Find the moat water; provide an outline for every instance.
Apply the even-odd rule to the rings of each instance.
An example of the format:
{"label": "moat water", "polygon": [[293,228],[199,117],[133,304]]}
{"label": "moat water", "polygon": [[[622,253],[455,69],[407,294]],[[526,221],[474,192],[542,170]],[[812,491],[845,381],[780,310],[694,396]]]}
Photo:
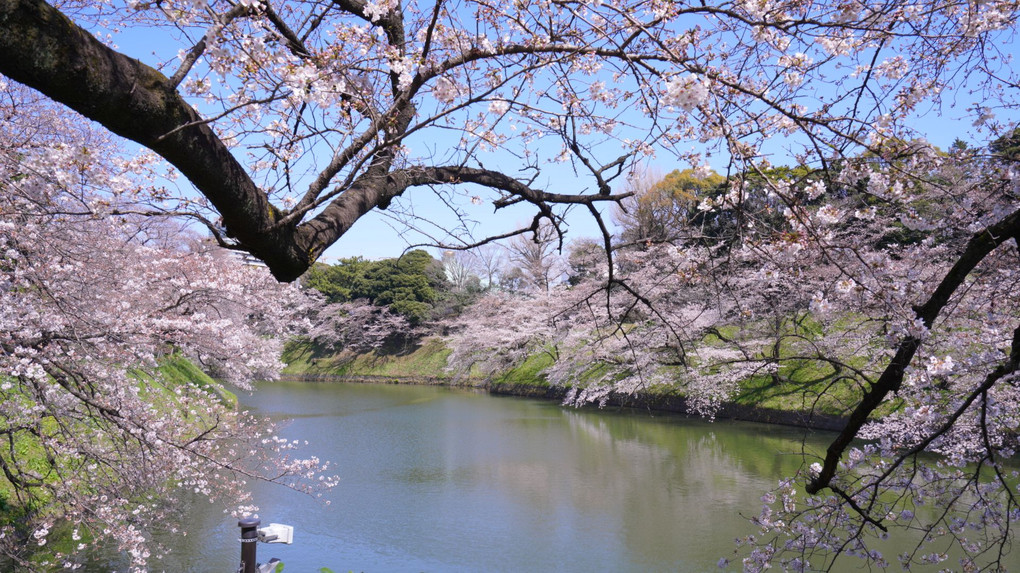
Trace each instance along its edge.
{"label": "moat water", "polygon": [[[258,544],[259,562],[279,557],[288,573],[316,571],[325,566],[336,572],[508,571],[654,571],[695,572],[716,571],[719,558],[734,558],[734,539],[756,532],[747,518],[760,512],[762,494],[803,466],[804,456],[822,453],[831,435],[778,426],[693,419],[653,412],[564,408],[555,403],[436,387],[346,384],[265,383],[252,396],[241,396],[242,407],[284,422],[280,436],[310,442],[300,453],[333,461],[341,483],[323,497],[330,504],[277,485],[254,485],[262,523],[276,522],[295,526],[293,545]],[[189,535],[167,540],[173,552],[153,568],[170,571],[236,572],[239,556],[237,521],[222,513],[222,507],[196,501],[186,508]],[[729,570],[740,570],[739,559]]]}

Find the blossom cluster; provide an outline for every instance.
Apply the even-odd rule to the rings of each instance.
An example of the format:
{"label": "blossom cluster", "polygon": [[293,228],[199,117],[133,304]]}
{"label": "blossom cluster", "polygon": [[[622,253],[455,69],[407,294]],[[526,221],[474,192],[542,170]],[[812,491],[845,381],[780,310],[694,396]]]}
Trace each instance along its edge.
{"label": "blossom cluster", "polygon": [[[643,391],[683,394],[690,412],[710,417],[747,387],[758,393],[786,387],[806,412],[848,416],[882,379],[898,372],[890,357],[906,348],[915,353],[896,387],[874,410],[872,421],[855,431],[855,437],[871,441],[865,448],[849,448],[828,474],[831,461],[805,455],[804,487],[825,478],[832,494],[805,497],[794,493],[794,481],[786,482],[753,521],[763,532],[747,543],[746,571],[826,569],[845,554],[877,567],[941,562],[946,549],[970,567],[1007,546],[1017,513],[1011,494],[1009,459],[1017,452],[1020,396],[1015,387],[1019,315],[1015,306],[1003,303],[1017,295],[1016,246],[1011,240],[971,261],[966,255],[995,224],[1000,237],[1017,232],[1017,201],[1008,181],[998,176],[1006,167],[991,159],[975,169],[973,154],[956,157],[917,152],[910,171],[930,173],[930,180],[900,179],[901,164],[889,169],[868,160],[849,162],[824,185],[818,179],[763,173],[714,188],[686,189],[642,215],[621,219],[650,238],[620,243],[612,254],[612,274],[605,257],[584,261],[592,266],[572,284],[529,295],[490,294],[475,304],[448,339],[454,350],[449,362],[456,369],[506,370],[540,354],[550,363],[541,372],[550,383],[569,387],[567,402],[604,404]],[[920,311],[964,262],[975,269],[935,323]],[[889,556],[873,547],[892,529],[923,531],[928,536],[912,554]],[[919,508],[935,499],[947,512],[934,513]],[[930,463],[919,452],[940,456]]]}
{"label": "blossom cluster", "polygon": [[[252,508],[244,482],[261,476],[297,487],[316,482],[324,463],[287,454],[292,444],[262,443],[273,424],[237,410],[223,384],[248,392],[253,381],[274,379],[280,368],[281,339],[300,331],[309,301],[296,287],[279,285],[265,268],[251,265],[162,219],[112,214],[119,209],[129,210],[132,191],[152,184],[142,176],[115,170],[133,161],[95,132],[54,129],[52,140],[40,135],[64,122],[67,114],[48,106],[4,107],[6,121],[0,128],[0,434],[17,447],[0,454],[11,496],[8,501],[17,511],[32,510],[24,524],[0,529],[0,551],[27,567],[76,566],[88,545],[104,543],[121,549],[137,570],[147,569],[160,548],[152,546],[149,533],[153,524],[176,522],[173,500],[184,491],[193,491],[240,513]],[[43,563],[32,561],[31,549],[46,546],[57,523],[70,523],[76,542],[69,553],[59,549]],[[191,381],[172,374],[179,369],[191,370]],[[219,379],[202,378],[199,368]]]}

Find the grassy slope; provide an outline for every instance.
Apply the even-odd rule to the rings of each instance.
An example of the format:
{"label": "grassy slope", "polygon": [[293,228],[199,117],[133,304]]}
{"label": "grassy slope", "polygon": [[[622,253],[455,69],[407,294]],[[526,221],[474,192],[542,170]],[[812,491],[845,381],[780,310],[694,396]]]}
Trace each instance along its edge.
{"label": "grassy slope", "polygon": [[[188,359],[180,355],[171,355],[160,360],[156,378],[137,371],[133,376],[150,389],[163,387],[171,397],[175,388],[186,385],[193,385],[209,390],[228,406],[236,406],[237,402],[236,396],[206,374]],[[45,499],[41,499],[33,506],[26,506],[14,501],[14,487],[0,472],[0,525],[17,525],[45,504]],[[41,446],[34,440],[29,440],[23,432],[15,439],[13,447],[19,459],[27,461],[29,467],[42,475],[52,475]],[[43,420],[45,430],[47,420]]]}
{"label": "grassy slope", "polygon": [[160,385],[172,391],[176,387],[188,385],[192,385],[209,391],[218,397],[221,402],[228,406],[237,407],[237,396],[228,390],[221,384],[205,373],[196,365],[188,359],[180,355],[174,354],[160,360],[157,370],[159,377]]}
{"label": "grassy slope", "polygon": [[[451,374],[445,370],[446,359],[451,352],[440,339],[426,339],[420,346],[400,352],[396,351],[349,356],[331,355],[306,342],[294,341],[288,344],[283,358],[288,365],[284,373],[292,376],[317,375],[386,377],[406,381],[411,378],[421,378],[454,383]],[[750,406],[789,412],[812,412],[844,416],[859,398],[861,392],[845,380],[833,382],[834,370],[811,361],[788,361],[779,369],[778,376],[757,376],[743,381],[733,403],[742,406]],[[488,381],[492,386],[528,390],[544,390],[550,387],[541,372],[553,363],[549,353],[540,353],[530,357],[518,367],[491,377]],[[683,394],[679,385],[649,388],[646,393],[651,397]],[[487,384],[481,376],[455,383],[482,386]]]}
{"label": "grassy slope", "polygon": [[383,377],[397,379],[427,379],[464,385],[484,385],[488,382],[500,384],[545,388],[549,386],[541,372],[553,363],[551,356],[546,353],[535,354],[517,367],[487,379],[479,374],[460,379],[447,370],[447,358],[452,352],[440,338],[428,338],[418,345],[410,348],[392,349],[356,355],[331,353],[303,340],[293,340],[287,343],[283,355],[283,360],[287,365],[283,372],[284,376],[350,376]]}
{"label": "grassy slope", "polygon": [[284,375],[297,376],[334,375],[339,376],[375,376],[395,378],[423,378],[452,379],[450,373],[446,372],[446,360],[451,352],[440,339],[427,339],[418,346],[357,355],[345,354],[333,354],[318,348],[313,344],[299,340],[292,340],[286,345],[283,355],[283,360],[287,365],[283,372]]}

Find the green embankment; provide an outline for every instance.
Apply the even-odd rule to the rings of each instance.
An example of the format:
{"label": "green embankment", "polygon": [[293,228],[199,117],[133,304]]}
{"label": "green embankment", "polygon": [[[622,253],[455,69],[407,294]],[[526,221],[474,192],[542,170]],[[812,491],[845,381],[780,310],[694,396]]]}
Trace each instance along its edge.
{"label": "green embankment", "polygon": [[[446,384],[487,388],[495,392],[531,396],[562,397],[568,389],[549,385],[542,372],[554,363],[550,353],[536,353],[515,368],[487,378],[478,375],[456,378],[446,370],[446,360],[452,351],[439,338],[430,338],[415,347],[356,355],[331,354],[306,341],[290,341],[284,353],[284,376],[296,379],[345,379],[388,382]],[[776,374],[759,375],[743,380],[737,393],[725,408],[725,416],[830,427],[834,419],[846,415],[859,399],[861,391],[848,376],[825,363],[816,361],[784,359]],[[622,396],[609,402],[613,404],[635,405],[681,411],[685,410],[682,374],[678,371],[676,384],[650,387],[636,396]],[[593,365],[594,374],[600,365]],[[765,413],[757,417],[754,412]]]}
{"label": "green embankment", "polygon": [[208,391],[216,396],[225,405],[232,407],[237,407],[237,396],[203,371],[190,360],[180,354],[172,354],[161,359],[157,368],[159,385],[169,390],[184,386],[194,386]]}
{"label": "green embankment", "polygon": [[302,379],[328,379],[332,378],[375,379],[385,382],[428,383],[478,387],[490,387],[494,385],[528,387],[545,390],[550,386],[541,373],[552,364],[552,357],[546,353],[535,354],[513,369],[488,378],[476,373],[466,376],[457,376],[447,370],[447,359],[452,352],[440,338],[428,338],[413,346],[387,349],[363,354],[331,353],[305,340],[292,340],[287,343],[283,355],[283,360],[287,365],[282,373],[285,378]]}
{"label": "green embankment", "polygon": [[354,355],[349,353],[334,354],[323,350],[312,343],[302,340],[292,340],[287,343],[283,355],[283,360],[287,365],[283,372],[283,376],[297,378],[334,377],[370,377],[389,378],[395,381],[434,380],[441,382],[452,381],[452,376],[445,370],[447,358],[451,352],[440,339],[431,338],[414,347],[389,348],[384,351]]}
{"label": "green embankment", "polygon": [[[152,394],[155,400],[168,400],[168,406],[176,400],[175,390],[184,386],[196,387],[210,392],[228,407],[237,407],[237,397],[184,356],[177,354],[162,357],[153,374],[141,371],[131,372],[144,394]],[[48,505],[48,496],[45,488],[35,488],[19,502],[12,483],[0,472],[0,526],[12,526],[22,535],[29,534],[23,528],[35,518],[44,515],[52,516],[53,510]],[[54,472],[38,439],[26,432],[19,432],[13,437],[11,447],[15,458],[45,480],[59,479],[58,473]],[[46,547],[35,552],[33,559],[44,559],[56,550],[73,553],[72,549],[79,542],[71,540],[69,525],[58,521]],[[41,421],[41,431],[56,430],[56,421],[44,417]],[[30,398],[9,393],[7,400],[22,399],[28,404]]]}
{"label": "green embankment", "polygon": [[[740,390],[732,399],[734,405],[785,411],[813,412],[833,416],[845,416],[857,405],[864,391],[853,379],[830,365],[808,360],[788,360],[780,367],[776,376],[761,375],[742,380]],[[877,415],[884,415],[894,410],[899,403],[892,401],[877,411]]]}
{"label": "green embankment", "polygon": [[[185,386],[192,386],[208,391],[214,395],[224,404],[230,407],[237,407],[237,397],[220,383],[213,379],[187,358],[177,353],[161,358],[153,376],[145,372],[137,371],[131,373],[143,388],[143,392],[152,393],[159,392],[169,399],[174,401],[174,389]],[[29,468],[42,475],[49,473],[44,453],[39,443],[29,439],[29,433],[18,433],[12,449],[19,460],[25,460]],[[13,487],[4,475],[0,472],[0,513],[4,513]],[[42,430],[45,432],[52,421],[46,417],[42,421]],[[7,399],[16,399],[12,393]],[[23,396],[27,408],[28,398]]]}

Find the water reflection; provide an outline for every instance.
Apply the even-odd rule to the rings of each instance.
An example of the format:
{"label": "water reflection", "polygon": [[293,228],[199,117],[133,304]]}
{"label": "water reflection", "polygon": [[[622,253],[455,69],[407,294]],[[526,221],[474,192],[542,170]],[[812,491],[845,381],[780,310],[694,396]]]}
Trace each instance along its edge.
{"label": "water reflection", "polygon": [[[801,450],[823,451],[824,441],[797,430],[749,424],[713,423],[645,412],[579,411],[544,402],[484,395],[431,387],[278,383],[262,385],[253,396],[242,398],[244,406],[279,419],[292,419],[281,435],[309,442],[308,453],[337,462],[342,482],[329,496],[330,506],[277,486],[256,485],[262,520],[295,525],[294,546],[260,545],[260,559],[283,558],[288,572],[314,571],[326,565],[337,571],[710,571],[720,557],[731,554],[735,537],[752,532],[743,516],[758,512],[760,494],[802,465]],[[196,503],[188,509],[190,535],[166,540],[175,550],[159,567],[179,571],[232,571],[237,567],[237,523],[208,504]]]}

